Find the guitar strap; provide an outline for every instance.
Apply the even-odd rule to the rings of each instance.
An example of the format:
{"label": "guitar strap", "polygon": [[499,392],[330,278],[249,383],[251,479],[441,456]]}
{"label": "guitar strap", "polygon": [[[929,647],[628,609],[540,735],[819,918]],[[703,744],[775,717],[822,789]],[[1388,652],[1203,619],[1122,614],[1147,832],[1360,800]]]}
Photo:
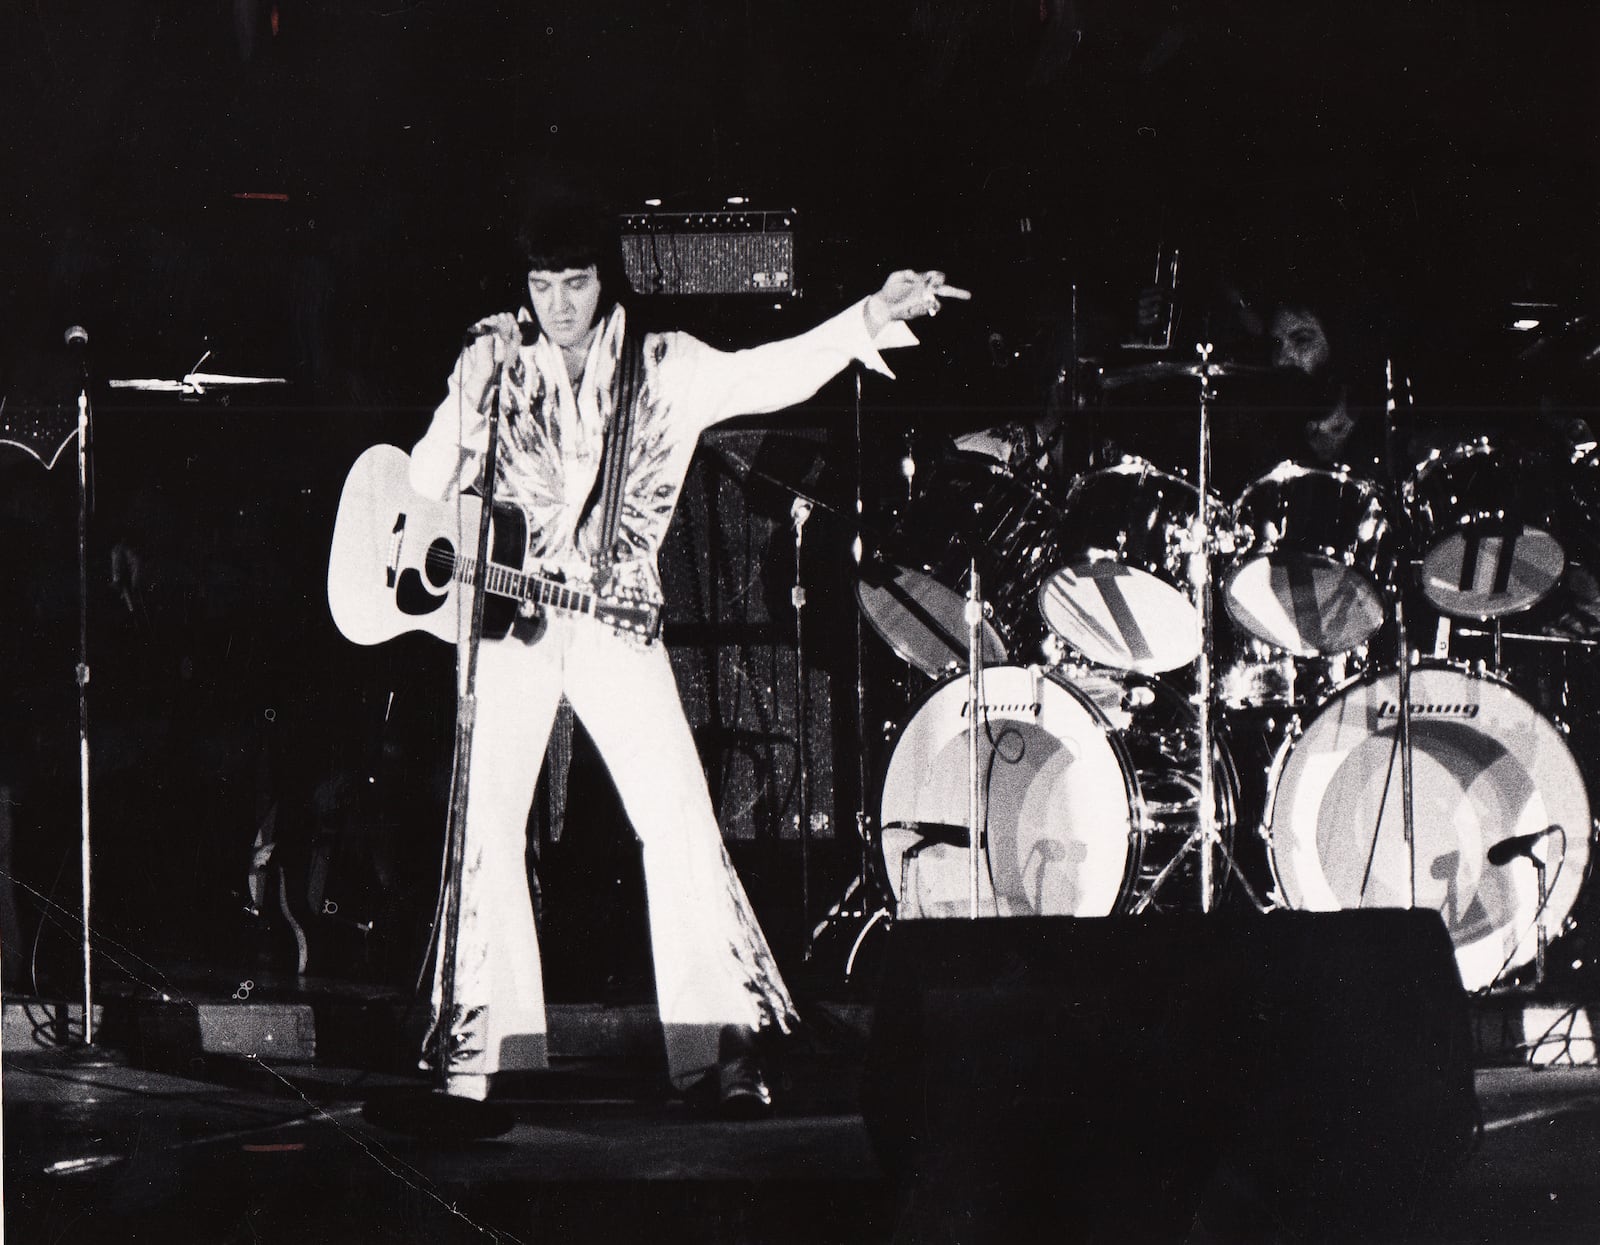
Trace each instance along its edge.
{"label": "guitar strap", "polygon": [[618,536],[625,483],[634,428],[637,402],[642,385],[643,365],[643,334],[636,335],[625,335],[618,367],[619,374],[612,423],[606,434],[600,481],[600,526],[596,572],[597,584],[603,586],[608,580],[619,557]]}

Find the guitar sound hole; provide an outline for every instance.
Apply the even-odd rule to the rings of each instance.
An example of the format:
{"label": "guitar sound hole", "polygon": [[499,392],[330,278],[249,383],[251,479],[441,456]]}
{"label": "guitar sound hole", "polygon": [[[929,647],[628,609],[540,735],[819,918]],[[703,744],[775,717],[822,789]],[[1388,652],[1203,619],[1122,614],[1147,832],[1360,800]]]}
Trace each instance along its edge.
{"label": "guitar sound hole", "polygon": [[431,543],[425,561],[425,572],[429,585],[435,589],[442,589],[450,582],[455,560],[454,552],[448,540],[441,537]]}

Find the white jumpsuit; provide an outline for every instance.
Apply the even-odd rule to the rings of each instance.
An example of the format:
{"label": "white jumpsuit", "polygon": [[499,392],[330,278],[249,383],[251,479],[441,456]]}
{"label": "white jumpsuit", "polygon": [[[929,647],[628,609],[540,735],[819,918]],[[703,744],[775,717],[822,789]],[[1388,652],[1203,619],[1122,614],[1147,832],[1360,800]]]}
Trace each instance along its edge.
{"label": "white jumpsuit", "polygon": [[[541,971],[525,858],[527,818],[559,698],[565,695],[598,748],[641,845],[658,1001],[671,1077],[684,1087],[713,1067],[723,1026],[789,1026],[792,1003],[726,851],[667,654],[587,617],[552,615],[538,639],[485,640],[480,650],[451,1035],[447,1084],[452,1093],[482,1097],[494,1072],[545,1067],[547,1032]],[[747,350],[722,353],[683,333],[649,334],[624,483],[615,580],[659,603],[657,556],[701,430],[726,418],[781,409],[806,399],[853,360],[889,376],[877,349],[915,343],[906,325],[893,321],[872,340],[860,303],[804,334]],[[530,518],[529,563],[582,580],[592,574],[585,538],[596,520],[580,523],[597,477],[626,320],[619,307],[603,320],[575,392],[556,347],[543,334],[507,361],[501,393],[501,447],[495,497],[519,504]],[[412,453],[411,484],[426,497],[447,498],[478,478],[494,384],[493,343],[482,338],[465,349],[429,429]]]}

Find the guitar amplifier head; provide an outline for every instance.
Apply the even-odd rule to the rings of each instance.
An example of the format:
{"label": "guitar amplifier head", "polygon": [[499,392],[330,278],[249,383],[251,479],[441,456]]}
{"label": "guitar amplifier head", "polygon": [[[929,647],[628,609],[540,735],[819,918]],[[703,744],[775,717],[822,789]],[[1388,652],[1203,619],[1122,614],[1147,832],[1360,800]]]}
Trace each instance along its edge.
{"label": "guitar amplifier head", "polygon": [[794,211],[721,210],[701,212],[660,212],[629,214],[622,218],[622,246],[624,269],[635,294],[670,296],[750,294],[785,297],[799,294],[794,265]]}

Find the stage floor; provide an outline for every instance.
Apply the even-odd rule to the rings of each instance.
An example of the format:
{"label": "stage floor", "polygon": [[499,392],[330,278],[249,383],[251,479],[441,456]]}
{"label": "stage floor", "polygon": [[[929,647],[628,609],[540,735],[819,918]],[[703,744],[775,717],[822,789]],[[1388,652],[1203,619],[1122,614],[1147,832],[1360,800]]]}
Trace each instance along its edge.
{"label": "stage floor", "polygon": [[[874,1242],[893,1238],[898,1197],[877,1161],[856,1102],[863,1053],[857,1014],[780,1052],[772,1067],[781,1109],[770,1120],[734,1124],[705,1116],[665,1093],[657,1067],[636,1058],[559,1059],[551,1072],[528,1078],[497,1106],[497,1135],[471,1138],[418,1078],[316,1061],[195,1054],[186,1069],[158,1070],[122,1059],[96,1064],[70,1048],[8,1046],[4,1055],[5,1217],[11,1241],[136,1242],[618,1242],[649,1236],[673,1241]],[[1480,1067],[1476,1080],[1483,1121],[1482,1138],[1441,1206],[1394,1238],[1434,1242],[1589,1242],[1600,1233],[1600,1068]],[[1200,1223],[1188,1240],[1227,1240]]]}

